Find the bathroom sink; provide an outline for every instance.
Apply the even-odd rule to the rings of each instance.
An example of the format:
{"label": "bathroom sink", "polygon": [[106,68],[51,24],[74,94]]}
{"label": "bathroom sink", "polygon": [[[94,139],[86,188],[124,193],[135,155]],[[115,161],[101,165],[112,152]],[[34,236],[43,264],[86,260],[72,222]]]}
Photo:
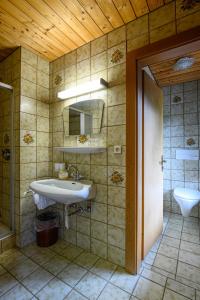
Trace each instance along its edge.
{"label": "bathroom sink", "polygon": [[35,181],[30,184],[30,189],[36,193],[54,201],[68,205],[73,203],[78,202],[95,198],[96,193],[96,189],[95,186],[92,181],[87,180],[79,181],[64,180],[52,179],[44,179],[46,180],[41,180]]}

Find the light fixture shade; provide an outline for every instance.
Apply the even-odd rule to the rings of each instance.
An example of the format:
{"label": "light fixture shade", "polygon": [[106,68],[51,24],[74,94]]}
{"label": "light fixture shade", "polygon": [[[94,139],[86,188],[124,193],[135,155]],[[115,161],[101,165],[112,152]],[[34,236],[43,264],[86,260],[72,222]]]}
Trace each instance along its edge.
{"label": "light fixture shade", "polygon": [[191,57],[184,57],[179,59],[178,59],[174,65],[173,68],[176,72],[177,71],[184,70],[190,68],[194,63],[195,59]]}
{"label": "light fixture shade", "polygon": [[101,90],[107,87],[108,87],[108,83],[102,78],[96,80],[94,80],[77,86],[60,92],[58,92],[58,98],[63,100],[66,99],[71,98],[89,93],[96,91]]}

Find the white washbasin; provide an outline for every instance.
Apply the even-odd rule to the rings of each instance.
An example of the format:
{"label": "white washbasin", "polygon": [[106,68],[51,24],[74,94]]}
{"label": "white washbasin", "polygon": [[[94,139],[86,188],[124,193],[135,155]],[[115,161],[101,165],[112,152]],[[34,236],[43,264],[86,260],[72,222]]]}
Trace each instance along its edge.
{"label": "white washbasin", "polygon": [[59,202],[68,205],[73,203],[91,199],[95,198],[96,193],[96,189],[95,186],[92,181],[87,180],[79,181],[81,182],[67,180],[49,179],[44,179],[46,180],[41,180],[35,181],[30,184],[30,189],[39,194],[57,202]]}

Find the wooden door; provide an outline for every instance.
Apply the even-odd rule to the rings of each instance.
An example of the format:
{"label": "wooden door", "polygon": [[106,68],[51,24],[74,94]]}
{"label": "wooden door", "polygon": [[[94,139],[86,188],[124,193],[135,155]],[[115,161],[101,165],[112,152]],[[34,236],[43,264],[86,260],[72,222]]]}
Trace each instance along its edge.
{"label": "wooden door", "polygon": [[147,73],[143,71],[143,225],[142,232],[143,230],[142,247],[142,258],[144,258],[160,235],[162,231],[163,221],[163,181],[162,162],[163,134],[163,93],[154,80],[147,75]]}

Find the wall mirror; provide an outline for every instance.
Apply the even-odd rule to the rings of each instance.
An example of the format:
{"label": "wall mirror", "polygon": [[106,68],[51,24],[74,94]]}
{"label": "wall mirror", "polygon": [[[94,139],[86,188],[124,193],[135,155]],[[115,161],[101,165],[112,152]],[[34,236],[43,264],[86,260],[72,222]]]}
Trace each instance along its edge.
{"label": "wall mirror", "polygon": [[103,114],[105,102],[101,99],[93,99],[91,100],[87,100],[75,103],[71,105],[64,108],[63,113],[64,128],[65,134],[66,136],[71,135],[81,135],[86,134],[84,135],[95,133],[100,133],[102,125]]}

